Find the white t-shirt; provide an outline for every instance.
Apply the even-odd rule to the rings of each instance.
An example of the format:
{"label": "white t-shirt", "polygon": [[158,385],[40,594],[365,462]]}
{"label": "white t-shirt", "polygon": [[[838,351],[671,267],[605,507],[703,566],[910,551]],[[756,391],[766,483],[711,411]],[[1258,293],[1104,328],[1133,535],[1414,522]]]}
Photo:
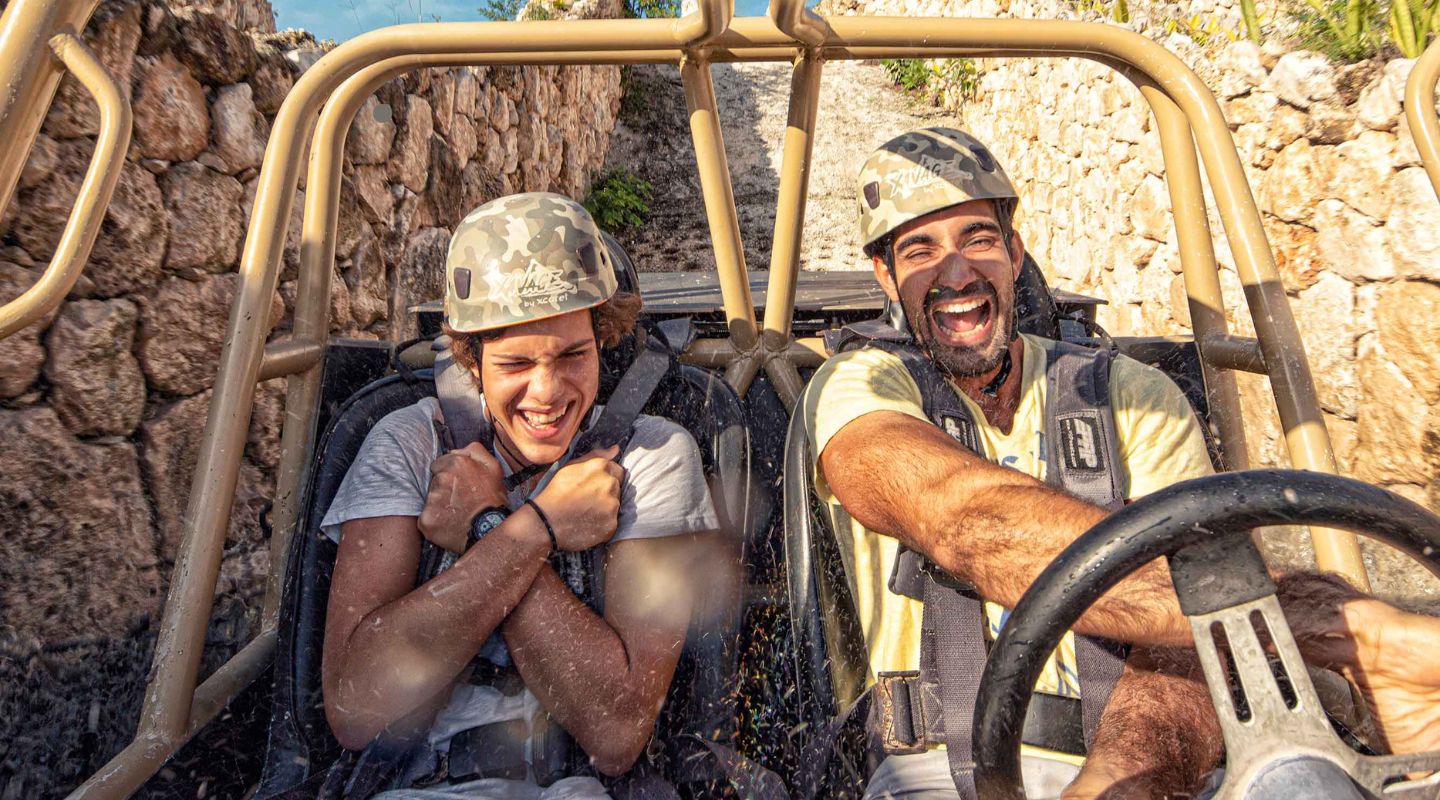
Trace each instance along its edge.
{"label": "white t-shirt", "polygon": [[[617,460],[625,469],[616,533],[609,542],[658,537],[717,530],[720,526],[708,491],[696,443],[686,430],[669,420],[644,414],[636,419],[630,440]],[[432,397],[386,415],[372,428],[345,477],[321,524],[323,533],[338,544],[341,524],[352,520],[383,516],[420,516],[431,479],[430,465],[443,451],[433,420],[440,418],[440,405]],[[461,731],[495,722],[534,718],[539,709],[538,701],[528,689],[507,697],[493,687],[456,683],[449,703],[437,716],[428,738],[437,751],[448,750],[450,738]],[[510,659],[497,632],[481,649],[480,654],[502,666]],[[508,504],[513,511],[527,496],[519,491],[511,493]]]}

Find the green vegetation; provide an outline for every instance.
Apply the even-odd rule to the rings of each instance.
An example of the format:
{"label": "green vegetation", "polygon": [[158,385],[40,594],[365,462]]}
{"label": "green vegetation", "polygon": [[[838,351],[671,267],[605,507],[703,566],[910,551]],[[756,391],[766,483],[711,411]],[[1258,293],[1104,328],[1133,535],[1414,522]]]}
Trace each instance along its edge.
{"label": "green vegetation", "polygon": [[1323,53],[1335,59],[1350,62],[1362,60],[1375,54],[1381,46],[1381,32],[1383,28],[1383,15],[1377,0],[1303,0],[1305,4],[1290,12],[1300,26],[1300,40],[1303,46]]}
{"label": "green vegetation", "polygon": [[1240,4],[1246,36],[1251,41],[1256,44],[1261,44],[1261,32],[1259,18],[1255,0],[1240,0]]}
{"label": "green vegetation", "polygon": [[1224,25],[1215,14],[1204,16],[1197,14],[1187,18],[1172,18],[1165,21],[1164,28],[1167,33],[1180,32],[1199,45],[1203,46],[1220,36],[1232,42],[1239,38],[1239,32]]}
{"label": "green vegetation", "polygon": [[1440,0],[1392,0],[1389,17],[1389,31],[1392,41],[1406,58],[1417,58],[1422,54],[1430,38],[1435,35],[1440,27]]}
{"label": "green vegetation", "polygon": [[624,12],[627,17],[636,18],[651,18],[676,17],[680,15],[681,4],[680,0],[625,0]]}
{"label": "green vegetation", "polygon": [[583,204],[603,230],[615,234],[643,224],[650,212],[649,202],[652,197],[652,185],[625,169],[619,168],[603,173],[592,184]]}
{"label": "green vegetation", "polygon": [[555,19],[559,17],[564,8],[568,6],[568,2],[550,2],[546,0],[485,0],[484,4],[476,10],[482,18],[492,21],[514,21],[518,19],[527,21]]}
{"label": "green vegetation", "polygon": [[882,65],[889,79],[909,93],[924,90],[931,93],[933,99],[937,99],[947,92],[956,92],[961,99],[973,99],[979,90],[979,67],[973,59],[964,58],[944,59],[913,59],[882,59]]}
{"label": "green vegetation", "polygon": [[1071,0],[1071,6],[1077,11],[1083,14],[1094,14],[1111,20],[1118,23],[1125,23],[1130,21],[1130,13],[1127,0]]}

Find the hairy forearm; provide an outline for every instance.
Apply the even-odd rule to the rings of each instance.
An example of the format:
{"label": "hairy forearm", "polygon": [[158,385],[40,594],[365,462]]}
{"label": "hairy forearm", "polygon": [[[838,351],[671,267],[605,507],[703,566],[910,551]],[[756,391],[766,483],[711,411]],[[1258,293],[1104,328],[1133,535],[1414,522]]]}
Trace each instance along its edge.
{"label": "hairy forearm", "polygon": [[606,774],[621,774],[631,766],[649,738],[671,674],[658,675],[643,669],[632,659],[622,638],[609,624],[577,598],[549,566],[543,567],[526,596],[501,627],[509,648],[527,688],[534,692],[543,706]]}
{"label": "hairy forearm", "polygon": [[409,593],[366,614],[345,640],[331,690],[327,691],[327,711],[338,738],[348,746],[363,743],[448,688],[493,631],[520,602],[544,562],[547,546],[544,531],[525,515],[517,514],[476,544],[449,569]]}
{"label": "hairy forearm", "polygon": [[[991,463],[967,451],[934,426],[892,411],[862,416],[835,435],[821,456],[826,480],[849,513],[868,528],[896,538],[954,574],[973,583],[985,598],[1012,607],[1051,561],[1085,531],[1105,517],[1108,512],[1055,489],[1023,473]],[[1189,644],[1192,636],[1171,587],[1167,568],[1157,562],[1135,573],[1099,599],[1075,626],[1079,631],[1123,641],[1169,646]]]}
{"label": "hairy forearm", "polygon": [[1176,648],[1134,649],[1103,713],[1082,772],[1065,794],[1066,799],[1101,798],[1108,800],[1125,800],[1192,794],[1217,765],[1223,751],[1223,739],[1196,656],[1192,650]]}

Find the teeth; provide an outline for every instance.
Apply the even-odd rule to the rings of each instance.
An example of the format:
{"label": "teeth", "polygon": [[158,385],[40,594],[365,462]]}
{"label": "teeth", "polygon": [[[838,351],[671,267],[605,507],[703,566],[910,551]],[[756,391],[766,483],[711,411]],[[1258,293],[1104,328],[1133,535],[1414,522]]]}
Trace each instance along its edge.
{"label": "teeth", "polygon": [[564,410],[551,414],[541,414],[525,411],[521,412],[527,422],[531,425],[537,427],[543,427],[552,424],[564,416]]}
{"label": "teeth", "polygon": [[941,313],[965,313],[979,308],[989,301],[985,298],[968,299],[959,299],[937,304],[936,310]]}

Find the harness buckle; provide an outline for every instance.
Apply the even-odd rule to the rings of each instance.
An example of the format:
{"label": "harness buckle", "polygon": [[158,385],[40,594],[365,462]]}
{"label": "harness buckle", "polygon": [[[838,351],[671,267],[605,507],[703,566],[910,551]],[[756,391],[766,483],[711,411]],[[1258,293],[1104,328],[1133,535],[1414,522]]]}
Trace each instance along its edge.
{"label": "harness buckle", "polygon": [[878,673],[875,689],[881,746],[885,753],[892,755],[916,754],[925,752],[929,747],[923,715],[923,709],[918,696],[920,672],[915,670]]}

